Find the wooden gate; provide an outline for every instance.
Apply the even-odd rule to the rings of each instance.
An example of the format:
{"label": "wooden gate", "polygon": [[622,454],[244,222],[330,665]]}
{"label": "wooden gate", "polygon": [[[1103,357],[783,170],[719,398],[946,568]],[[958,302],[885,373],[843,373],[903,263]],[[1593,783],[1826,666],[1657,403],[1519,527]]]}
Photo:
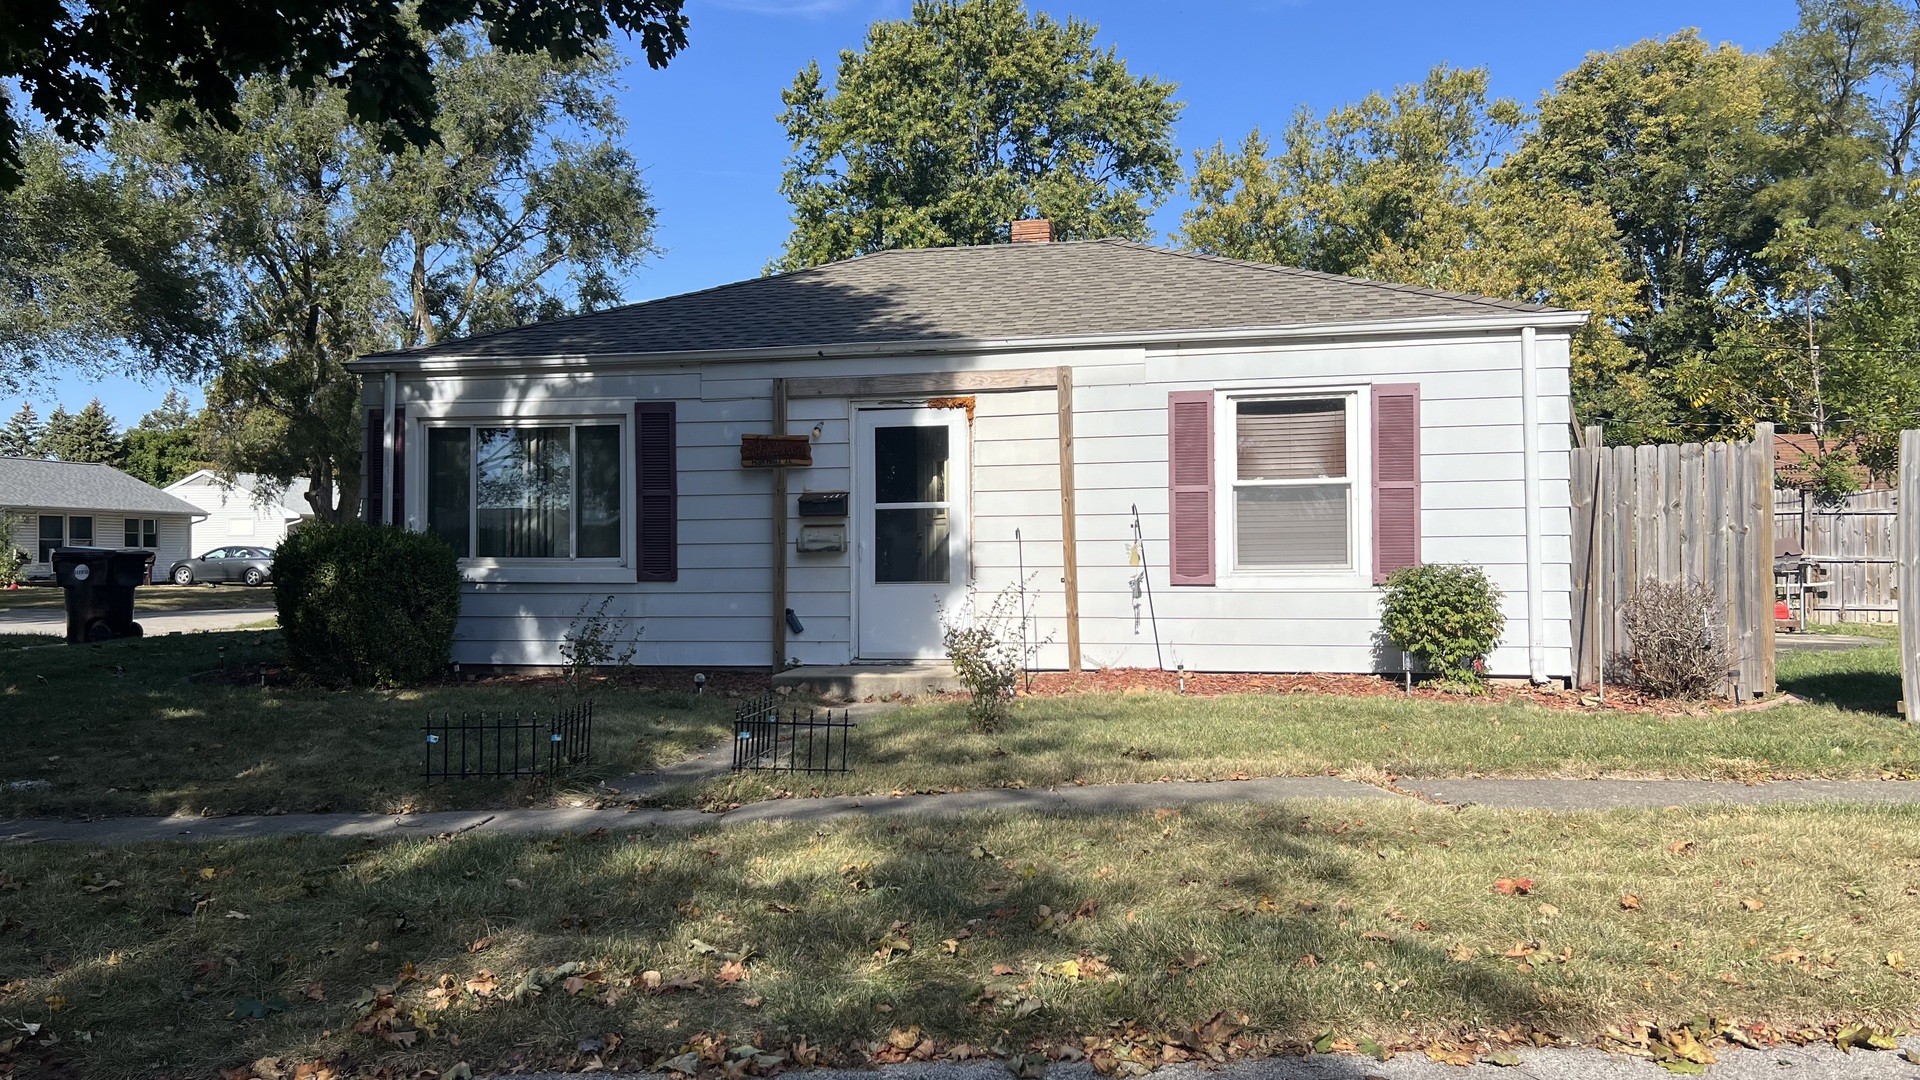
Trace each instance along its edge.
{"label": "wooden gate", "polygon": [[1895,493],[1890,490],[1861,491],[1826,503],[1804,490],[1776,489],[1774,496],[1775,542],[1797,552],[1808,568],[1806,615],[1808,624],[1836,624],[1846,622],[1892,622],[1895,618]]}
{"label": "wooden gate", "polygon": [[1739,700],[1771,694],[1775,688],[1773,551],[1772,426],[1760,424],[1752,441],[1604,447],[1600,428],[1590,427],[1572,456],[1574,643],[1578,683],[1593,686],[1612,657],[1630,654],[1623,613],[1628,596],[1645,579],[1700,582],[1712,589],[1724,613],[1721,627],[1732,647],[1729,691]]}

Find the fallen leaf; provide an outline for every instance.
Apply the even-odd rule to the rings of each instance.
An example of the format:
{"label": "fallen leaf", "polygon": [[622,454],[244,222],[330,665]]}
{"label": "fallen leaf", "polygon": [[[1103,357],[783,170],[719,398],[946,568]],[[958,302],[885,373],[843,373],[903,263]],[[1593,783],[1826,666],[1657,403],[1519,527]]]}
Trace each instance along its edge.
{"label": "fallen leaf", "polygon": [[1476,958],[1477,952],[1474,948],[1464,945],[1451,946],[1447,951],[1448,959],[1455,962],[1469,962]]}
{"label": "fallen leaf", "polygon": [[468,953],[478,953],[484,951],[492,945],[493,941],[492,937],[488,935],[475,940],[468,947]]}
{"label": "fallen leaf", "polygon": [[1500,895],[1526,895],[1531,892],[1535,884],[1531,878],[1500,878],[1494,883],[1493,890]]}
{"label": "fallen leaf", "polygon": [[1631,911],[1637,911],[1642,909],[1641,900],[1637,895],[1628,893],[1621,896],[1619,903],[1621,909]]}
{"label": "fallen leaf", "polygon": [[1902,950],[1893,950],[1886,954],[1885,962],[1888,967],[1896,971],[1903,972],[1907,970],[1907,963]]}
{"label": "fallen leaf", "polygon": [[759,1008],[763,1002],[763,997],[759,995],[754,995],[741,999],[741,1003],[745,1008],[755,1009]]}
{"label": "fallen leaf", "polygon": [[737,961],[728,961],[721,966],[716,976],[717,981],[723,984],[730,985],[749,980],[750,975],[744,963]]}
{"label": "fallen leaf", "polygon": [[1745,898],[1740,901],[1740,907],[1749,912],[1757,912],[1761,910],[1766,906],[1764,901],[1754,898]]}
{"label": "fallen leaf", "polygon": [[1515,1052],[1509,1049],[1500,1049],[1485,1054],[1479,1060],[1486,1064],[1503,1067],[1518,1067],[1521,1063],[1521,1059]]}

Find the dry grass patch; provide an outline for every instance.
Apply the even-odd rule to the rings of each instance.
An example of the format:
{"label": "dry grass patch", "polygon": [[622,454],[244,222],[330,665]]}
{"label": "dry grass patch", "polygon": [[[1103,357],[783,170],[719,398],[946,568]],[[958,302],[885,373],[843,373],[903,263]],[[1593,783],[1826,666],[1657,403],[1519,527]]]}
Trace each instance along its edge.
{"label": "dry grass patch", "polygon": [[1512,1027],[1590,1041],[1611,1025],[1709,1014],[1789,1029],[1834,1021],[1911,1022],[1917,976],[1890,957],[1920,957],[1920,812],[1889,809],[1731,809],[1567,815],[1443,809],[1399,803],[1213,809],[1086,818],[984,817],[958,822],[869,822],[533,839],[467,836],[386,844],[310,839],[128,848],[42,847],[8,850],[0,897],[0,1018],[50,1025],[79,1076],[205,1075],[264,1056],[423,1068],[577,1064],[581,1040],[599,1041],[607,1065],[643,1068],[708,1040],[788,1052],[799,1042],[857,1064],[896,1032],[1016,1054],[1029,1045],[1101,1034],[1123,1019],[1150,1030],[1183,1031],[1222,1010],[1257,1040],[1312,1040],[1322,1033],[1400,1043]]}

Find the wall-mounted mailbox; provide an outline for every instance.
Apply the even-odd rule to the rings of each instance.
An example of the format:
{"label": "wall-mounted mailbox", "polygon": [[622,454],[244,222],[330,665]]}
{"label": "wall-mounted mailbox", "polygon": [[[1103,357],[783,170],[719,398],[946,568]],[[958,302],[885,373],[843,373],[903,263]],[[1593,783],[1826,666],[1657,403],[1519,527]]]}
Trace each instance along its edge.
{"label": "wall-mounted mailbox", "polygon": [[798,512],[800,517],[847,517],[848,492],[842,491],[837,492],[802,492],[798,498]]}
{"label": "wall-mounted mailbox", "polygon": [[797,541],[797,550],[802,553],[835,552],[844,552],[847,548],[847,527],[843,524],[826,525],[818,524],[800,526]]}

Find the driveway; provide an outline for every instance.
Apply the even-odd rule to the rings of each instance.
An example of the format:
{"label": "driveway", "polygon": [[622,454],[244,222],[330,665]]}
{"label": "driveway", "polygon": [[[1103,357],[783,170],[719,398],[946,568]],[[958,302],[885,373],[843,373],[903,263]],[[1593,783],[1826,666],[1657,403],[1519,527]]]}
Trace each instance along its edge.
{"label": "driveway", "polygon": [[[136,618],[147,636],[162,636],[166,634],[229,629],[273,617],[276,609],[270,604],[254,607],[192,611],[140,612],[136,604]],[[65,635],[66,630],[66,614],[60,609],[35,608],[0,613],[0,633]]]}

